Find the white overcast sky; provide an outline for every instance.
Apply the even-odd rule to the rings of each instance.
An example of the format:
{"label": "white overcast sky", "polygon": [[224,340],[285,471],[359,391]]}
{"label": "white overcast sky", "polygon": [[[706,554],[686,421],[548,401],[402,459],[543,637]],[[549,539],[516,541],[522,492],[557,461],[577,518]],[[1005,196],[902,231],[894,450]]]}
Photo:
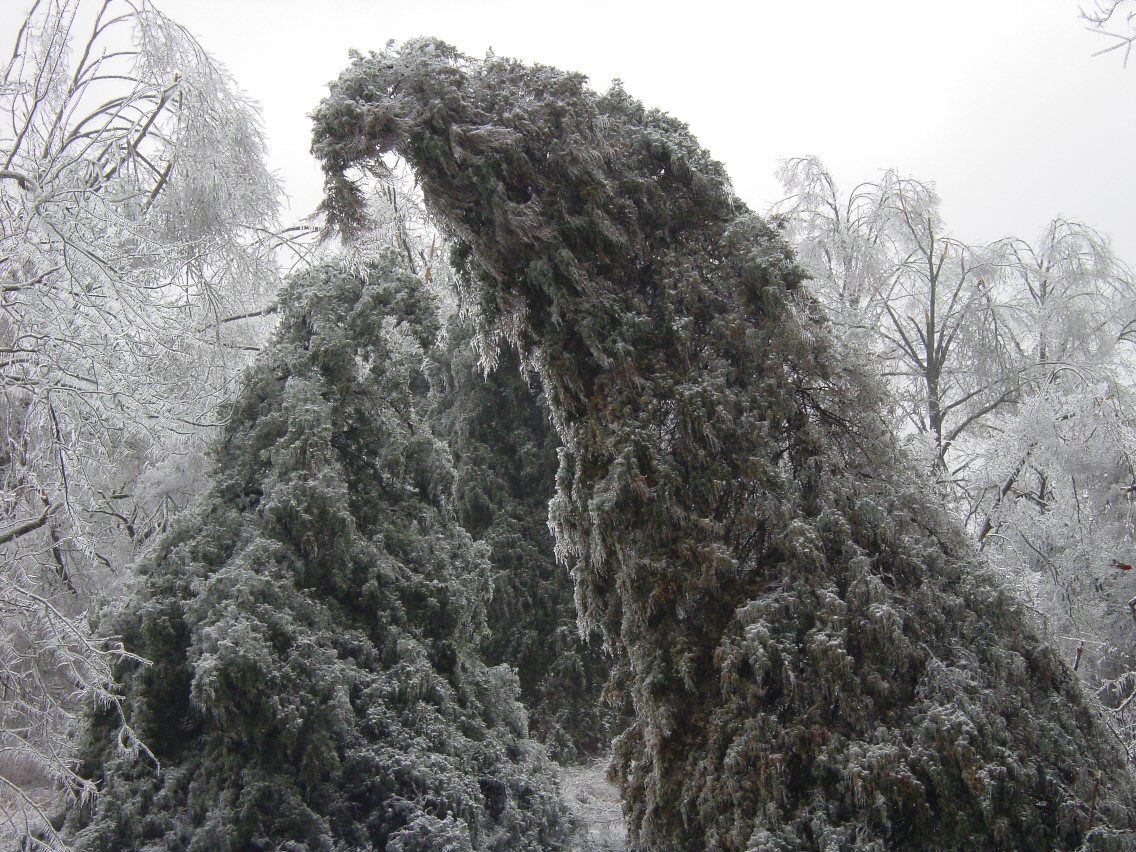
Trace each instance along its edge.
{"label": "white overcast sky", "polygon": [[[320,178],[309,154],[309,112],[326,92],[326,85],[346,65],[348,48],[380,50],[387,41],[432,34],[477,57],[488,51],[586,73],[597,89],[620,77],[631,94],[687,122],[706,148],[725,163],[738,192],[755,210],[764,210],[781,196],[774,174],[780,158],[818,154],[845,190],[890,168],[937,185],[948,227],[961,239],[978,242],[1014,235],[1032,239],[1057,215],[1083,220],[1111,236],[1121,256],[1136,265],[1136,60],[1126,71],[1119,55],[1091,56],[1109,42],[1085,30],[1076,0],[860,0],[755,0],[730,2],[478,0],[155,0],[156,5],[195,34],[262,108],[273,168],[284,178],[296,216],[309,212],[319,199]],[[9,44],[27,0],[0,0],[0,18]]]}

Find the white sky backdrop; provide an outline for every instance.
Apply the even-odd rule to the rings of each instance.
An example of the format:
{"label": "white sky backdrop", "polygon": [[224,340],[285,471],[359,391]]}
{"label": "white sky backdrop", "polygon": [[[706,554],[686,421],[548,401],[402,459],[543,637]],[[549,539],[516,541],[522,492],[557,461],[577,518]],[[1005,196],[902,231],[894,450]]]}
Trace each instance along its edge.
{"label": "white sky backdrop", "polygon": [[[1075,0],[860,0],[756,0],[731,2],[475,0],[155,0],[157,6],[196,35],[263,110],[272,164],[285,180],[296,217],[309,212],[319,200],[320,177],[309,155],[309,113],[347,62],[347,49],[381,49],[387,40],[434,34],[474,57],[488,51],[585,73],[600,90],[618,76],[632,95],[687,122],[705,147],[725,163],[740,196],[761,212],[781,196],[774,174],[780,158],[818,154],[845,191],[889,167],[937,186],[948,227],[961,239],[980,243],[1011,234],[1033,240],[1049,220],[1059,215],[1082,220],[1111,236],[1121,256],[1136,265],[1136,60],[1125,70],[1119,54],[1091,57],[1109,41],[1086,31]],[[0,24],[6,50],[27,0],[0,0]]]}

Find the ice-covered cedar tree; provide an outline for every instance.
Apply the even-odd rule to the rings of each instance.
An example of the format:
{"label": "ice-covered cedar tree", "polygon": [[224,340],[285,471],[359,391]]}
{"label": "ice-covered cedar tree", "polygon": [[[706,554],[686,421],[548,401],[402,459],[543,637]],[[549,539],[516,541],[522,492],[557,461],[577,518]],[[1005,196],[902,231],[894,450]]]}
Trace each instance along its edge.
{"label": "ice-covered cedar tree", "polygon": [[417,40],[378,54],[356,55],[315,113],[314,151],[327,171],[326,212],[358,228],[359,178],[391,150],[414,166],[430,209],[453,238],[488,331],[504,332],[538,371],[563,444],[552,511],[558,549],[576,563],[577,598],[587,623],[599,625],[622,654],[620,676],[637,718],[615,743],[614,771],[621,785],[633,845],[646,849],[1059,849],[1123,847],[1134,837],[1133,784],[1117,748],[1088,707],[1072,676],[1028,625],[1017,604],[995,585],[881,426],[877,388],[826,343],[827,328],[798,292],[801,275],[784,241],[733,195],[726,176],[679,121],[644,107],[618,87],[597,95],[576,75],[501,59],[473,61],[434,40]]}
{"label": "ice-covered cedar tree", "polygon": [[473,328],[456,320],[448,328],[448,341],[432,373],[438,407],[433,420],[452,452],[456,475],[454,504],[459,520],[474,538],[487,543],[493,574],[493,596],[486,608],[488,635],[483,651],[489,664],[508,664],[516,669],[529,721],[530,733],[548,746],[553,756],[562,762],[577,762],[607,751],[613,732],[615,709],[601,703],[601,693],[611,667],[611,657],[603,652],[598,635],[582,638],[578,629],[572,579],[565,567],[557,563],[548,518],[548,504],[554,488],[558,443],[542,398],[520,372],[514,353],[502,350],[496,368],[485,374],[472,342]]}
{"label": "ice-covered cedar tree", "polygon": [[448,503],[454,477],[448,454],[424,422],[429,389],[422,366],[437,329],[436,315],[419,282],[388,259],[355,273],[324,266],[291,278],[281,295],[281,328],[246,376],[215,454],[214,483],[206,500],[168,535],[152,563],[142,566],[142,588],[114,618],[111,627],[152,666],[121,671],[129,720],[154,757],[123,755],[116,744],[116,719],[96,716],[85,749],[85,768],[102,791],[93,810],[73,810],[68,831],[79,850],[537,850],[558,848],[563,831],[561,805],[542,749],[529,739],[513,673],[479,661],[489,580],[486,554],[458,524]]}

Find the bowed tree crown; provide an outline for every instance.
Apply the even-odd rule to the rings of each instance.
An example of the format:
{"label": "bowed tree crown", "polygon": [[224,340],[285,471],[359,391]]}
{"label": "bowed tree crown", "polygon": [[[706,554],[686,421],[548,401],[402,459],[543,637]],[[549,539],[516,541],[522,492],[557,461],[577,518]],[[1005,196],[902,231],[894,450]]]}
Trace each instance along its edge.
{"label": "bowed tree crown", "polygon": [[620,657],[613,684],[633,712],[633,723],[616,739],[614,760],[634,843],[648,849],[909,849],[1121,847],[1133,837],[1133,786],[1122,759],[1062,663],[1039,639],[1016,603],[993,582],[882,425],[878,386],[829,343],[826,322],[797,289],[802,276],[784,240],[734,196],[725,173],[676,119],[646,109],[617,86],[602,96],[588,89],[582,76],[497,58],[475,61],[432,39],[356,57],[315,113],[314,147],[327,175],[326,213],[348,235],[366,227],[359,181],[392,151],[412,165],[437,224],[447,233],[486,338],[505,336],[540,378],[562,445],[551,516],[560,557],[572,563],[583,626],[599,628]]}

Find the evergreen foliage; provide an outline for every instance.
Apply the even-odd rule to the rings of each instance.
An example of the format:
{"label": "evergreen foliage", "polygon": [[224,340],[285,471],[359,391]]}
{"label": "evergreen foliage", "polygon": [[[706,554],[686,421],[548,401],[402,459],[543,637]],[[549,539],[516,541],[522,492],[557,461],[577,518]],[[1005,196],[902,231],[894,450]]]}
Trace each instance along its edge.
{"label": "evergreen foliage", "polygon": [[124,755],[116,742],[117,719],[97,713],[85,750],[85,769],[103,791],[95,806],[69,814],[69,830],[82,850],[530,850],[559,848],[566,831],[555,785],[541,748],[529,739],[512,671],[480,662],[490,578],[486,551],[457,524],[449,503],[454,477],[448,453],[424,421],[430,398],[424,363],[437,331],[436,311],[417,280],[388,257],[356,273],[323,266],[293,278],[281,294],[282,320],[274,341],[249,372],[215,452],[214,484],[208,497],[168,535],[152,563],[142,566],[142,587],[114,618],[112,628],[151,666],[121,671],[129,720],[153,756]]}
{"label": "evergreen foliage", "polygon": [[357,55],[315,114],[314,150],[327,171],[326,212],[348,232],[362,225],[357,167],[376,167],[385,151],[396,151],[416,169],[427,203],[452,238],[487,333],[505,333],[539,374],[562,444],[552,516],[560,554],[576,560],[577,597],[585,624],[598,626],[620,654],[620,683],[636,720],[616,741],[614,770],[621,784],[632,842],[645,849],[1124,849],[1133,838],[1133,787],[1128,770],[1067,670],[1031,629],[1014,600],[995,585],[882,425],[877,387],[827,342],[827,326],[798,291],[801,275],[785,242],[733,196],[725,174],[678,121],[639,105],[618,87],[598,96],[576,75],[501,59],[474,62],[435,40],[419,40],[380,54]]}
{"label": "evergreen foliage", "polygon": [[556,475],[558,443],[542,398],[523,377],[513,352],[500,352],[498,365],[487,374],[481,369],[468,324],[455,321],[449,329],[449,341],[433,375],[438,408],[434,428],[446,437],[455,461],[455,507],[460,522],[475,539],[487,543],[493,572],[493,595],[487,606],[488,637],[483,650],[488,664],[507,664],[516,669],[532,735],[547,745],[553,757],[562,762],[578,762],[605,752],[614,733],[614,711],[601,704],[601,691],[611,667],[611,658],[602,652],[598,635],[582,638],[577,624],[572,577],[556,560],[547,515]]}

